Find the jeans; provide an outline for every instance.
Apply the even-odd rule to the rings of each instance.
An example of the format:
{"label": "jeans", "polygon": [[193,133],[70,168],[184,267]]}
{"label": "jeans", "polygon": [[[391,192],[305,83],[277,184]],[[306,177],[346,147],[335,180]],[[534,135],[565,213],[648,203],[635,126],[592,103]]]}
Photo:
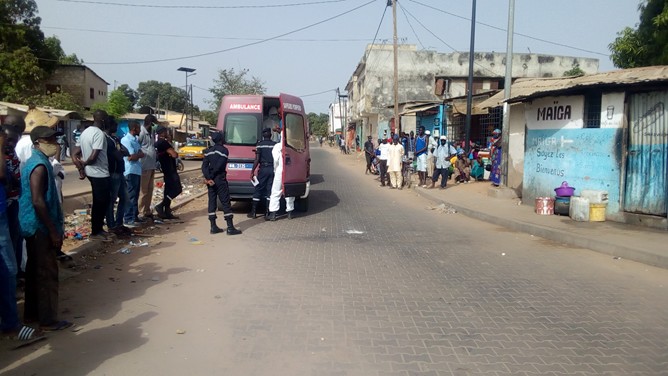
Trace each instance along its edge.
{"label": "jeans", "polygon": [[110,199],[109,189],[111,180],[109,177],[99,178],[89,176],[88,178],[91,184],[92,195],[93,199],[91,213],[91,235],[96,235],[103,232],[104,219],[107,212]]}
{"label": "jeans", "polygon": [[[108,230],[123,225],[123,217],[127,207],[128,196],[125,179],[123,175],[119,173],[113,173],[110,177],[110,184],[109,188],[110,192],[110,200],[106,214],[106,219]],[[118,204],[114,216],[114,207],[118,198]]]}
{"label": "jeans", "polygon": [[435,184],[438,180],[439,176],[443,175],[442,176],[442,178],[440,186],[441,188],[445,188],[449,177],[449,168],[445,167],[447,168],[435,168],[432,180]]}
{"label": "jeans", "polygon": [[0,214],[0,329],[4,332],[14,330],[20,326],[20,322],[18,315],[16,300],[16,281],[17,265],[14,251],[10,237],[6,211]]}
{"label": "jeans", "polygon": [[379,162],[380,177],[380,181],[382,186],[386,186],[385,185],[386,180],[389,180],[387,176],[387,160],[380,159]]}
{"label": "jeans", "polygon": [[127,187],[127,197],[128,195],[127,204],[124,214],[124,218],[126,223],[133,223],[139,215],[138,203],[140,190],[141,190],[141,175],[133,174],[129,174],[125,176],[125,180]]}

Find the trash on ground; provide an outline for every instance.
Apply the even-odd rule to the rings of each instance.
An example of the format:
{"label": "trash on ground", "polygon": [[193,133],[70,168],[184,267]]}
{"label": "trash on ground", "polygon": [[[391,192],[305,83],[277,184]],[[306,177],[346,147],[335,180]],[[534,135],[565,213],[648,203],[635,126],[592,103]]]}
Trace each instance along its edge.
{"label": "trash on ground", "polygon": [[176,334],[185,334],[186,332],[186,331],[181,329],[177,329],[176,332]]}
{"label": "trash on ground", "polygon": [[118,253],[125,254],[130,254],[131,252],[131,250],[125,247],[120,249],[116,252]]}
{"label": "trash on ground", "polygon": [[455,208],[445,205],[447,204],[442,203],[436,206],[432,206],[425,208],[428,210],[435,210],[440,213],[447,214],[456,214],[457,210]]}
{"label": "trash on ground", "polygon": [[194,238],[190,238],[189,243],[192,245],[203,245],[204,243],[196,238],[192,237]]}
{"label": "trash on ground", "polygon": [[127,244],[131,247],[141,247],[148,246],[149,244],[148,242],[144,241],[131,241]]}
{"label": "trash on ground", "polygon": [[364,232],[363,231],[355,230],[347,230],[346,233],[349,234],[364,234]]}

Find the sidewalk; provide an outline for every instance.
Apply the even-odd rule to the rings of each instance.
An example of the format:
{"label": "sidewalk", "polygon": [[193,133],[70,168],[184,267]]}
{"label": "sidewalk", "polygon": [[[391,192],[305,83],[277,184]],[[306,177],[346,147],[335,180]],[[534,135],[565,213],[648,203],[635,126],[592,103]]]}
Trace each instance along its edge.
{"label": "sidewalk", "polygon": [[[533,202],[529,205],[520,204],[520,198],[508,199],[491,197],[487,194],[492,185],[487,181],[456,185],[450,179],[446,190],[419,188],[411,190],[432,201],[444,204],[467,216],[522,232],[537,236],[574,247],[585,248],[609,255],[668,269],[668,232],[655,229],[613,222],[578,222],[571,220],[568,216],[550,215],[539,215],[534,212]],[[344,158],[355,159],[359,166],[359,174],[367,178],[372,178],[364,175],[365,159],[357,153],[346,155],[339,154],[337,149],[331,149],[332,154]]]}

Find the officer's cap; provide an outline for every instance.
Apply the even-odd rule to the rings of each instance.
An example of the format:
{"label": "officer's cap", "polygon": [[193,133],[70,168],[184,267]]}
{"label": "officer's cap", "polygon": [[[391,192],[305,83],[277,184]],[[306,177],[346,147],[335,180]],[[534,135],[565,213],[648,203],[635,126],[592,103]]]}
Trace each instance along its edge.
{"label": "officer's cap", "polygon": [[211,138],[213,142],[217,144],[224,140],[224,135],[220,132],[212,132],[211,134]]}
{"label": "officer's cap", "polygon": [[264,128],[262,131],[262,135],[271,135],[272,130],[270,129],[272,128]]}

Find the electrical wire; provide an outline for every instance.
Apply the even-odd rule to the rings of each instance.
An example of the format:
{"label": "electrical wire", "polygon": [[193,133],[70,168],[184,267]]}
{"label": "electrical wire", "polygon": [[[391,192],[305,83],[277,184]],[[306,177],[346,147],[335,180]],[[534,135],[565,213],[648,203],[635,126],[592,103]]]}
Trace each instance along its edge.
{"label": "electrical wire", "polygon": [[316,96],[328,93],[334,91],[335,93],[336,89],[335,87],[334,89],[330,89],[326,90],[316,93],[308,94],[304,95],[300,95],[297,97],[303,98],[307,97]]}
{"label": "electrical wire", "polygon": [[412,25],[404,8],[399,2],[400,8],[405,17],[408,24],[416,38],[422,49],[426,49],[425,48],[424,46]]}
{"label": "electrical wire", "polygon": [[[210,36],[192,35],[162,34],[152,33],[130,32],[93,29],[86,29],[50,26],[41,26],[42,29],[47,29],[71,31],[103,33],[111,34],[143,36],[168,37],[176,38],[199,39],[231,40],[249,41],[262,41],[262,38],[250,38],[228,37]],[[274,41],[301,42],[361,42],[369,40],[367,39],[304,39],[282,38],[278,38]]]}
{"label": "electrical wire", "polygon": [[222,6],[212,6],[190,5],[162,5],[140,4],[109,2],[99,1],[77,0],[56,0],[62,2],[77,3],[99,5],[104,5],[128,7],[153,8],[174,9],[237,9],[260,8],[268,8],[291,7],[310,5],[316,5],[323,4],[344,2],[350,0],[326,0],[310,2],[267,5],[244,5]]}
{"label": "electrical wire", "polygon": [[[585,52],[601,56],[609,57],[609,54],[602,53],[590,50],[580,48],[560,43],[547,40],[516,32],[513,33],[516,35],[542,42],[550,44],[568,48]],[[455,14],[420,2],[416,0],[410,0],[410,1],[423,6],[449,15],[458,18],[466,20],[470,22],[472,20],[466,17]],[[508,33],[506,29],[485,23],[477,21],[475,23],[494,29]]]}
{"label": "electrical wire", "polygon": [[86,62],[87,65],[121,65],[144,64],[162,62],[181,60],[213,55],[231,51],[263,43],[305,30],[332,20],[362,8],[376,1],[377,0],[370,0],[370,1],[351,9],[333,16],[306,26],[284,33],[258,41],[249,43],[243,45],[232,47],[226,49],[192,55],[170,58],[158,59],[142,61],[120,62]]}

